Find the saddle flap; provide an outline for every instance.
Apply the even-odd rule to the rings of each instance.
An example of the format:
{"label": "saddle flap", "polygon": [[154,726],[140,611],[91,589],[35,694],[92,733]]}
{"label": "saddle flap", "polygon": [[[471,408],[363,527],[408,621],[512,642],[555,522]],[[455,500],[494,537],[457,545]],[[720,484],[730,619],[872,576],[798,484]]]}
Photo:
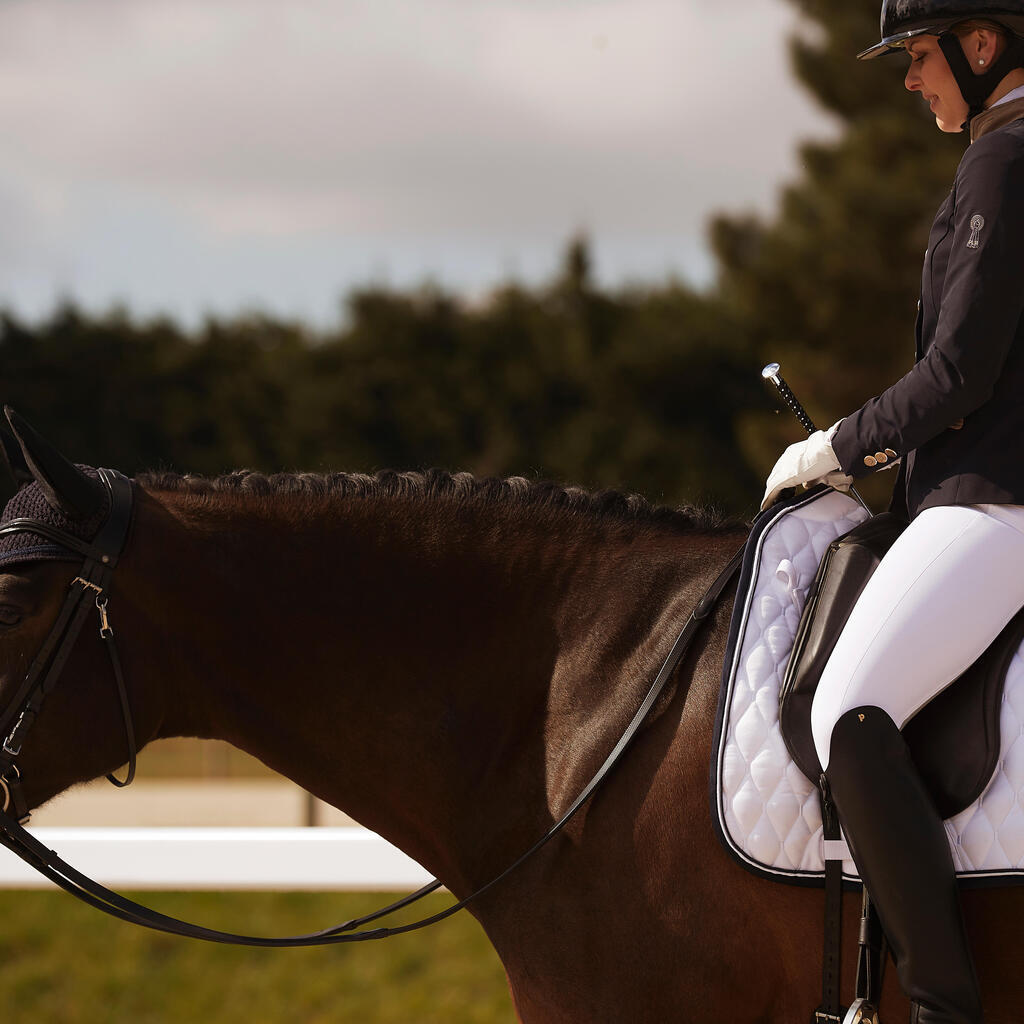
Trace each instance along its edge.
{"label": "saddle flap", "polygon": [[[948,819],[969,806],[981,795],[996,769],[1000,744],[1000,703],[1008,667],[1024,635],[1024,611],[1014,618],[976,663],[916,714],[903,731],[914,759],[942,817]],[[780,692],[780,724],[785,745],[801,771],[811,780],[818,779],[822,771],[811,733],[811,706],[819,679],[854,605],[877,566],[907,524],[899,517],[887,512],[864,522],[829,546],[807,597]]]}
{"label": "saddle flap", "polygon": [[1000,755],[1000,709],[1009,667],[1024,638],[1024,611],[1020,611],[1007,625],[982,656],[948,688],[926,705],[904,726],[903,731],[914,760],[941,816],[950,819],[973,803],[985,789],[995,772]]}
{"label": "saddle flap", "polygon": [[811,707],[818,682],[853,607],[882,558],[905,528],[907,522],[893,513],[883,513],[867,520],[830,544],[823,557],[804,606],[779,694],[779,715],[783,739],[794,761],[807,778],[816,783],[822,771],[811,733]]}

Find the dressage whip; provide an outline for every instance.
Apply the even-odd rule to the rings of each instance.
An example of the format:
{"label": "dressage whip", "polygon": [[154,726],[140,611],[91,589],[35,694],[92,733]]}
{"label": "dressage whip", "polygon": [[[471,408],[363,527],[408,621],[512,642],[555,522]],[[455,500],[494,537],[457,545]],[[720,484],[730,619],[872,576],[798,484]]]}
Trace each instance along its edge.
{"label": "dressage whip", "polygon": [[[810,436],[818,430],[801,403],[796,397],[781,374],[781,368],[779,362],[773,362],[766,365],[761,371],[762,379],[771,382],[775,387],[780,398],[791,411]],[[851,486],[849,492],[869,514],[873,515],[872,511],[856,489]]]}
{"label": "dressage whip", "polygon": [[774,362],[765,366],[762,371],[762,379],[769,381],[774,384],[781,399],[793,413],[809,435],[814,433],[817,429],[801,404],[795,396],[782,376],[779,362]]}
{"label": "dressage whip", "polygon": [[[879,1024],[876,1009],[879,966],[871,946],[871,929],[875,920],[866,888],[864,889],[854,1004],[843,1009],[840,996],[841,924],[842,916],[842,861],[825,859],[825,902],[822,1001],[812,1017],[816,1024]],[[774,385],[780,398],[810,435],[816,432],[817,428],[782,376],[779,362],[772,362],[762,369],[762,379]],[[835,841],[841,838],[840,824],[823,776],[820,791],[824,839]],[[871,509],[852,486],[849,493],[872,515]]]}

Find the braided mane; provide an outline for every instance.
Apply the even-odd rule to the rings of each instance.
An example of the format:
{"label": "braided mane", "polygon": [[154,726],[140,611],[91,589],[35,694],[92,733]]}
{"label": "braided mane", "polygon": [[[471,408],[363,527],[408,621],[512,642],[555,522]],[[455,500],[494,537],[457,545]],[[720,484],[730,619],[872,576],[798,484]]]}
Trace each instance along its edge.
{"label": "braided mane", "polygon": [[138,483],[147,490],[176,492],[200,497],[221,494],[243,494],[266,498],[283,495],[321,499],[334,496],[344,498],[465,501],[484,506],[502,506],[564,512],[568,517],[584,515],[604,521],[655,525],[681,532],[725,531],[745,525],[713,508],[657,506],[638,495],[609,490],[595,492],[545,481],[532,481],[522,477],[498,478],[478,478],[470,474],[433,469],[423,472],[384,470],[372,475],[353,473],[281,473],[270,475],[244,470],[213,478],[156,471],[138,476]]}

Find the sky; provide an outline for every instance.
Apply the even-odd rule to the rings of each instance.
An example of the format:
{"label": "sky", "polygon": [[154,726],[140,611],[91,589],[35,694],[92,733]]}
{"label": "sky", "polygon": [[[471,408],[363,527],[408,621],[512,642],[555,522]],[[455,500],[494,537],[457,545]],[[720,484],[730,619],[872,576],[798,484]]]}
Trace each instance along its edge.
{"label": "sky", "polygon": [[186,322],[256,310],[326,326],[338,321],[347,291],[370,284],[404,288],[431,281],[471,298],[510,278],[532,285],[553,275],[571,235],[589,236],[598,280],[610,286],[680,277],[702,286],[713,274],[704,229],[713,211],[770,211],[779,185],[797,172],[797,141],[830,134],[831,124],[790,77],[786,40],[794,29],[794,11],[782,0],[187,0],[0,0],[0,304],[32,319],[44,315],[64,296],[97,311],[119,302],[138,315],[168,314]]}

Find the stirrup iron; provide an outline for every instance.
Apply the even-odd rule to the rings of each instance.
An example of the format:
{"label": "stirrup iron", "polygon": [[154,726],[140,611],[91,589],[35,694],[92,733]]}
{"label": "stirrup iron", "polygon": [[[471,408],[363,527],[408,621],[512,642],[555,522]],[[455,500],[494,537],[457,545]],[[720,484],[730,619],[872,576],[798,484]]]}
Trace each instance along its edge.
{"label": "stirrup iron", "polygon": [[879,1024],[877,1009],[867,999],[859,998],[850,1007],[842,1024]]}

